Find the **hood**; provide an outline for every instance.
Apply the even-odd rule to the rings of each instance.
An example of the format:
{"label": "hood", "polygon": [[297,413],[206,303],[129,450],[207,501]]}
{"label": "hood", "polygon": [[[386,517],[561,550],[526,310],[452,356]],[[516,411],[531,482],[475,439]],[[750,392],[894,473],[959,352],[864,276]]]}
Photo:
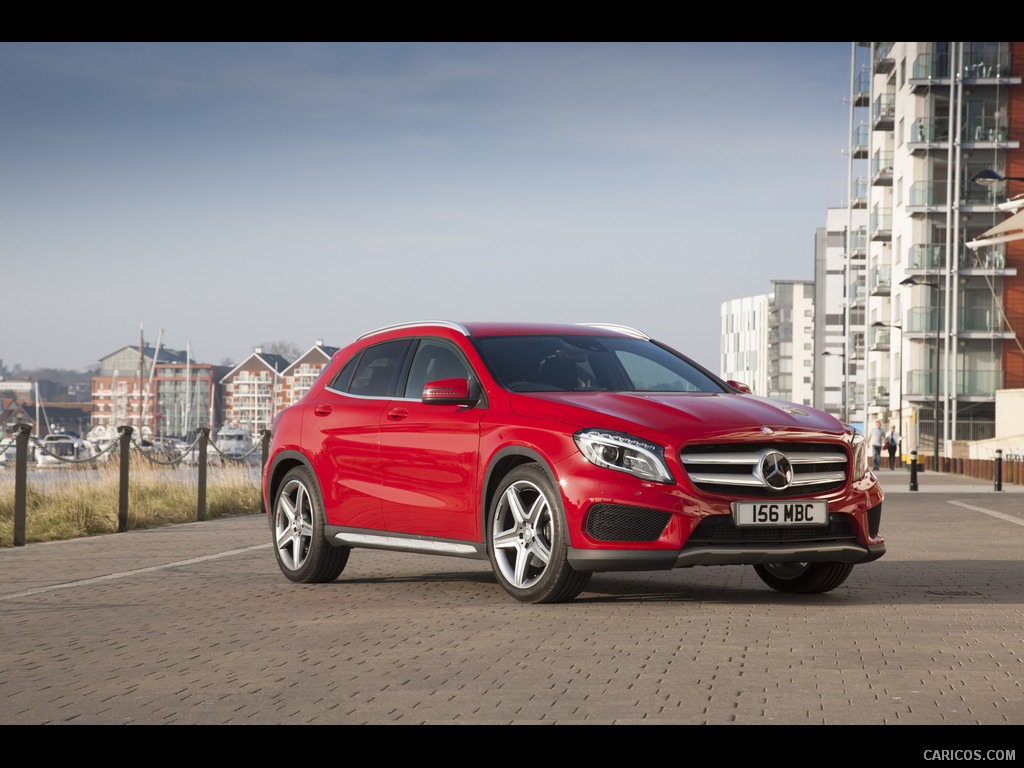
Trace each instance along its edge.
{"label": "hood", "polygon": [[844,428],[840,421],[829,415],[811,408],[749,395],[726,393],[633,393],[611,392],[561,392],[557,393],[515,393],[511,399],[512,410],[519,415],[563,422],[580,428],[595,426],[608,428],[629,429],[626,425],[609,424],[610,419],[628,423],[633,429],[668,430],[691,428],[737,428],[766,426],[779,429],[819,430],[842,435]]}

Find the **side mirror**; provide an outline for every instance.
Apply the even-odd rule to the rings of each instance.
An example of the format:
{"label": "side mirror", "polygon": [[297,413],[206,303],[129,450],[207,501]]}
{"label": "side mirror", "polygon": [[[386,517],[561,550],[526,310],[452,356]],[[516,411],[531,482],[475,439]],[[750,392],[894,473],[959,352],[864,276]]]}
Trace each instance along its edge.
{"label": "side mirror", "polygon": [[421,400],[424,404],[445,405],[475,405],[479,398],[471,393],[470,383],[467,379],[457,378],[439,380],[426,383],[424,387]]}
{"label": "side mirror", "polygon": [[746,394],[752,394],[751,388],[746,384],[733,380],[728,380],[726,383],[730,386],[739,391]]}

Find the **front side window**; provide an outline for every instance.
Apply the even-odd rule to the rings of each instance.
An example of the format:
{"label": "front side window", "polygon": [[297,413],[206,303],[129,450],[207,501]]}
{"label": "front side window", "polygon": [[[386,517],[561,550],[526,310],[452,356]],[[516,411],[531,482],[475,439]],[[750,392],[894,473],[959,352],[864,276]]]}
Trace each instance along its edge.
{"label": "front side window", "polygon": [[432,339],[423,339],[418,346],[410,370],[405,392],[405,398],[419,399],[422,395],[425,384],[432,381],[456,378],[470,380],[474,379],[467,364],[451,345],[443,341]]}

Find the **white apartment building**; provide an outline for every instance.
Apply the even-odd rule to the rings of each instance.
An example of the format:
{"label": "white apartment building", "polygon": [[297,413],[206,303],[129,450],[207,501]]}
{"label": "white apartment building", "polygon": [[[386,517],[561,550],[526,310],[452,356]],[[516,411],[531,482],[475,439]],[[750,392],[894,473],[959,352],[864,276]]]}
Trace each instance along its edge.
{"label": "white apartment building", "polygon": [[[1010,386],[1024,386],[1024,356],[1013,333],[1024,325],[1024,301],[1017,271],[1023,265],[1019,244],[1000,244],[973,251],[963,245],[1006,217],[996,204],[1024,190],[1024,185],[1005,182],[985,187],[971,181],[979,171],[993,170],[1005,177],[1024,176],[1020,145],[1024,130],[1024,92],[1021,85],[1024,43],[871,42],[853,44],[851,57],[850,212],[862,206],[867,211],[866,290],[862,314],[849,312],[850,345],[860,333],[866,341],[865,365],[856,368],[853,400],[859,400],[867,421],[899,422],[905,449],[950,456],[950,441],[980,439],[993,436],[995,390]],[[826,315],[835,319],[838,310],[830,291]],[[833,367],[825,365],[826,390],[834,386]],[[857,259],[851,254],[846,268],[854,268]],[[857,308],[857,295],[847,306]]]}
{"label": "white apartment building", "polygon": [[865,265],[867,250],[867,224],[866,197],[854,198],[852,206],[827,209],[826,225],[815,232],[815,297],[814,350],[815,370],[813,406],[861,428],[864,422],[864,386],[859,375],[865,367],[864,323],[867,288]]}
{"label": "white apartment building", "polygon": [[800,281],[772,280],[773,293],[731,300],[722,304],[722,351],[721,374],[723,378],[740,381],[750,386],[754,394],[812,406],[814,394],[814,283]]}

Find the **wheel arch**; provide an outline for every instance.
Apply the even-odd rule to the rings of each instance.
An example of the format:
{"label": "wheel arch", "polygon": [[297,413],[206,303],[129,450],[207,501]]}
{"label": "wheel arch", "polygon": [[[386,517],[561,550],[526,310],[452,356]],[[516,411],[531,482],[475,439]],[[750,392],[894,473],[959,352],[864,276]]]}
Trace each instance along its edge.
{"label": "wheel arch", "polygon": [[482,485],[479,511],[481,532],[486,543],[487,520],[490,507],[497,489],[505,476],[521,464],[536,463],[548,477],[559,496],[558,502],[563,508],[562,518],[564,522],[564,501],[561,497],[558,479],[553,469],[543,455],[533,449],[523,446],[508,446],[497,451],[491,458]]}
{"label": "wheel arch", "polygon": [[268,517],[272,517],[272,504],[281,482],[285,475],[292,469],[299,466],[305,467],[311,475],[314,481],[315,491],[318,495],[321,509],[324,508],[323,496],[319,485],[319,481],[310,461],[301,451],[290,449],[285,449],[276,454],[271,461],[267,476],[266,492],[264,496],[264,506]]}

